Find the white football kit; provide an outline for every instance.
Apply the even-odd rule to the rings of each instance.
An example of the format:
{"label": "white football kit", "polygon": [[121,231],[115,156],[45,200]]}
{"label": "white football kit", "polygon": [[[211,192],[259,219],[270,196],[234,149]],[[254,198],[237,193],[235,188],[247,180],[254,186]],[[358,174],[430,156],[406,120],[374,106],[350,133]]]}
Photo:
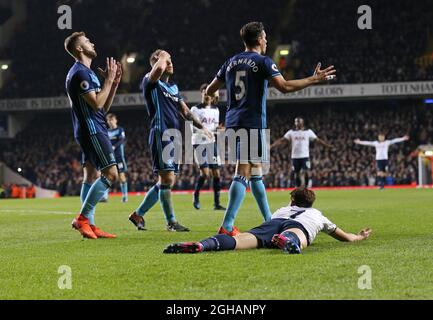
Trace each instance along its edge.
{"label": "white football kit", "polygon": [[309,147],[310,145],[310,141],[315,140],[319,137],[311,130],[289,130],[284,136],[285,139],[291,141],[292,145],[292,159],[304,159],[310,157]]}
{"label": "white football kit", "polygon": [[[198,118],[205,128],[211,132],[216,133],[218,128],[219,124],[220,113],[218,108],[204,108],[192,107],[191,112]],[[200,129],[194,128],[192,140],[192,145],[208,144],[213,142],[205,135],[203,133]]]}
{"label": "white football kit", "polygon": [[376,160],[388,160],[388,154],[389,148],[391,145],[405,141],[405,138],[398,138],[391,140],[387,140],[383,142],[375,141],[360,141],[358,144],[366,146],[370,146],[375,147],[376,151]]}
{"label": "white football kit", "polygon": [[272,219],[286,219],[295,221],[301,224],[305,228],[308,233],[309,239],[308,238],[310,245],[320,232],[324,232],[328,234],[333,234],[338,227],[327,218],[318,210],[313,208],[303,208],[295,206],[288,206],[282,208],[278,210],[273,214]]}

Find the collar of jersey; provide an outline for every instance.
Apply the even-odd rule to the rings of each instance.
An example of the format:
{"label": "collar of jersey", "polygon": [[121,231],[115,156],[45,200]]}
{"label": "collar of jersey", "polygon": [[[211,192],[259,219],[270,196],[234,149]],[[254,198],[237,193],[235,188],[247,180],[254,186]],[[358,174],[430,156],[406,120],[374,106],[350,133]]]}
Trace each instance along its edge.
{"label": "collar of jersey", "polygon": [[177,85],[174,85],[170,86],[162,81],[160,80],[158,81],[159,85],[160,85],[166,89],[169,93],[173,95],[177,95],[179,92]]}
{"label": "collar of jersey", "polygon": [[89,68],[82,63],[80,61],[76,60],[76,64],[78,64],[88,70],[92,71],[93,73],[93,70]]}

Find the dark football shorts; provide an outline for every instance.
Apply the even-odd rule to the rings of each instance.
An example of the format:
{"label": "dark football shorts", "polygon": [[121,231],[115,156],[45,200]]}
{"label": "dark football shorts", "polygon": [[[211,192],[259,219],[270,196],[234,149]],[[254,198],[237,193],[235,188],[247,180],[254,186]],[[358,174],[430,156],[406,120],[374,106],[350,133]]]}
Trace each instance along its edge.
{"label": "dark football shorts", "polygon": [[[169,172],[172,171],[176,174],[180,173],[179,172],[179,165],[180,159],[176,157],[181,157],[182,151],[182,146],[178,146],[172,141],[162,141],[162,134],[158,130],[152,129],[149,136],[149,144],[152,156],[153,167],[153,171],[156,173],[163,171]],[[179,150],[179,147],[181,152],[176,155],[175,149]]]}
{"label": "dark football shorts", "polygon": [[82,152],[82,164],[90,163],[93,166],[99,171],[117,164],[114,154],[111,142],[107,134],[99,133],[95,135],[80,137],[76,139],[81,148]]}
{"label": "dark football shorts", "polygon": [[[196,164],[202,169],[207,168],[213,169],[217,169],[221,168],[221,159],[219,155],[218,148],[218,143],[211,143],[209,144],[194,145],[194,156]],[[207,151],[212,150],[212,153]]]}
{"label": "dark football shorts", "polygon": [[128,171],[127,163],[125,158],[123,157],[116,157],[116,160],[119,173],[127,173]]}
{"label": "dark football shorts", "polygon": [[309,158],[302,158],[298,159],[292,159],[292,170],[296,172],[300,172],[302,170],[310,170],[311,168],[311,163]]}
{"label": "dark football shorts", "polygon": [[376,165],[377,171],[382,172],[388,172],[389,164],[388,160],[376,160]]}
{"label": "dark football shorts", "polygon": [[271,241],[274,235],[279,234],[289,229],[300,229],[305,235],[309,245],[310,244],[309,239],[308,233],[302,224],[293,220],[289,219],[272,219],[271,221],[265,222],[261,225],[246,232],[252,234],[258,239],[260,248],[275,248]]}
{"label": "dark football shorts", "polygon": [[[270,158],[269,140],[266,129],[257,129],[236,127],[234,128],[228,128],[226,132],[226,137],[229,130],[234,130],[237,134],[235,146],[228,146],[229,152],[230,154],[234,148],[236,155],[236,160],[242,163],[250,163],[257,164],[264,163],[266,164],[270,162],[269,156]],[[229,157],[231,161],[231,157],[229,156]]]}

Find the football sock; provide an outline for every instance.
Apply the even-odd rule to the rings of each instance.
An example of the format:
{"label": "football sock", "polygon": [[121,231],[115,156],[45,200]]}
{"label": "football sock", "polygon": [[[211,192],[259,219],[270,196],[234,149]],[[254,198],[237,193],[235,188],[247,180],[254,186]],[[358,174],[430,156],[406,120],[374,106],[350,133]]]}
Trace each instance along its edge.
{"label": "football sock", "polygon": [[82,186],[80,195],[81,203],[83,204],[85,201],[88,193],[92,185],[93,184],[87,183],[83,183]]}
{"label": "football sock", "polygon": [[220,199],[221,185],[221,181],[219,177],[214,177],[213,180],[214,198],[214,202],[215,206],[219,206],[220,204]]}
{"label": "football sock", "polygon": [[107,189],[102,198],[104,200],[108,200],[109,196],[109,189]]}
{"label": "football sock", "polygon": [[296,174],[295,172],[295,187],[300,187],[302,183],[301,178],[299,173]]}
{"label": "football sock", "polygon": [[206,239],[200,242],[203,246],[203,251],[221,251],[234,250],[236,247],[236,241],[233,237],[226,235],[216,235],[216,236]]}
{"label": "football sock", "polygon": [[[92,186],[92,184],[88,183],[83,183],[82,186],[81,190],[80,195],[81,204],[83,205],[85,201],[89,191]],[[95,212],[94,208],[89,214],[88,217],[90,225],[95,225],[94,217],[95,213]]]}
{"label": "football sock", "polygon": [[230,233],[233,229],[233,225],[239,209],[245,197],[247,185],[248,185],[248,180],[244,177],[240,176],[236,176],[233,181],[230,188],[229,193],[229,201],[227,209],[225,215],[223,223],[223,227]]}
{"label": "football sock", "polygon": [[380,176],[378,176],[377,179],[378,180],[378,184],[380,187],[384,187],[385,183],[385,178]]}
{"label": "football sock", "polygon": [[261,212],[265,221],[270,221],[272,216],[272,214],[270,210],[267,197],[265,185],[264,185],[262,176],[252,176],[250,180],[250,184],[251,190],[255,198]]}
{"label": "football sock", "polygon": [[176,220],[173,208],[171,197],[171,186],[167,185],[161,185],[160,188],[159,192],[159,196],[161,207],[165,215],[165,216],[167,223],[172,223],[176,222]]}
{"label": "football sock", "polygon": [[96,180],[90,189],[85,200],[81,209],[81,213],[84,217],[88,218],[94,210],[98,202],[99,202],[106,192],[112,185],[110,181],[103,176]]}
{"label": "football sock", "polygon": [[195,191],[196,194],[198,194],[202,188],[206,180],[206,176],[200,176],[196,184]]}
{"label": "football sock", "polygon": [[121,183],[120,185],[122,196],[125,199],[129,198],[128,197],[128,185],[126,181],[125,183]]}
{"label": "football sock", "polygon": [[154,186],[147,192],[147,193],[143,201],[139,207],[136,211],[137,215],[143,216],[158,202],[159,198],[159,192],[160,188],[158,184]]}

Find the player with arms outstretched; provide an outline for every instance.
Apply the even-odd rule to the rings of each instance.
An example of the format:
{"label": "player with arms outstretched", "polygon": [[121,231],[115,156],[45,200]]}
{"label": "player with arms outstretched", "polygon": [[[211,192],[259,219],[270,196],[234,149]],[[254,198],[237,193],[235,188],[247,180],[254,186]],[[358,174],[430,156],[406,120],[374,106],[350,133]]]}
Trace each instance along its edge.
{"label": "player with arms outstretched", "polygon": [[128,202],[128,184],[126,174],[128,170],[127,164],[125,156],[125,152],[126,134],[124,128],[118,126],[118,120],[116,114],[111,113],[106,116],[107,123],[109,127],[108,133],[112,144],[119,172],[120,185],[122,196],[122,202],[124,203]]}
{"label": "player with arms outstretched", "polygon": [[296,187],[308,187],[308,181],[307,171],[311,170],[310,151],[309,149],[310,145],[310,141],[316,141],[328,148],[334,147],[318,137],[311,129],[307,130],[305,128],[305,122],[303,118],[297,117],[294,122],[295,126],[295,130],[290,130],[281,138],[274,143],[271,148],[275,148],[280,146],[287,142],[291,142],[292,151],[291,155],[292,161],[292,170],[294,173]]}
{"label": "player with arms outstretched", "polygon": [[386,178],[388,173],[389,167],[388,155],[389,151],[389,147],[394,144],[395,144],[410,140],[408,135],[398,138],[390,140],[386,140],[386,137],[384,133],[379,133],[377,141],[362,141],[359,139],[355,139],[354,143],[359,145],[375,147],[376,151],[376,159],[377,179],[380,189],[384,189],[386,184]]}
{"label": "player with arms outstretched", "polygon": [[[267,126],[266,113],[267,88],[269,83],[282,93],[295,92],[335,77],[336,70],[331,66],[322,71],[318,65],[313,76],[299,80],[285,80],[282,76],[273,60],[266,56],[267,42],[265,29],[261,22],[251,22],[242,27],[240,34],[245,46],[245,51],[227,60],[219,71],[216,77],[207,89],[207,94],[212,96],[225,85],[227,89],[228,107],[225,124],[227,129],[232,129],[236,131],[247,131],[248,141],[239,140],[236,146],[238,157],[236,173],[229,191],[229,201],[224,220],[219,232],[224,234],[235,235],[239,233],[238,229],[233,225],[240,207],[245,197],[247,187],[249,183],[252,191],[265,221],[269,221],[271,217],[271,212],[268,204],[265,186],[263,182],[262,164],[268,163],[268,154],[269,148],[267,144],[266,131]],[[249,142],[252,138],[259,141],[253,157]],[[247,160],[245,159],[242,150],[248,150]],[[251,137],[258,132],[259,138]]]}
{"label": "player with arms outstretched", "polygon": [[103,238],[112,238],[116,236],[104,232],[96,227],[94,219],[95,207],[106,192],[118,179],[118,171],[105,120],[105,114],[109,111],[122,76],[122,67],[113,58],[107,59],[107,70],[98,69],[105,79],[102,88],[97,76],[91,69],[92,60],[97,57],[94,44],[87,38],[84,32],[75,32],[65,40],[65,49],[76,61],[66,77],[66,90],[71,103],[74,135],[83,152],[82,160],[83,164],[84,178],[81,194],[82,207],[79,216],[73,221],[72,226],[81,233],[83,237],[92,239]]}
{"label": "player with arms outstretched", "polygon": [[176,132],[180,134],[180,114],[185,119],[192,122],[194,126],[202,130],[211,140],[213,136],[192,113],[184,101],[176,84],[169,81],[170,77],[174,74],[174,68],[170,54],[167,52],[159,49],[154,52],[150,58],[151,71],[144,78],[142,84],[142,89],[146,104],[147,111],[151,119],[151,130],[149,136],[149,143],[152,155],[154,172],[158,174],[159,178],[158,183],[149,190],[144,200],[134,213],[130,215],[129,220],[140,230],[146,230],[145,225],[144,216],[159,200],[167,222],[167,230],[173,232],[187,232],[190,230],[180,224],[176,219],[171,197],[171,191],[176,179],[176,175],[179,171],[179,159],[175,156],[169,156],[164,153],[165,148],[174,150],[179,147],[172,141],[166,141],[164,138],[164,132]]}
{"label": "player with arms outstretched", "polygon": [[195,156],[196,162],[199,166],[200,170],[200,176],[196,184],[195,191],[193,197],[193,207],[198,210],[201,208],[200,201],[200,191],[207,179],[209,179],[212,175],[214,194],[214,210],[226,210],[220,203],[221,181],[220,169],[221,167],[221,161],[216,140],[217,140],[217,131],[223,128],[219,121],[220,117],[220,112],[215,103],[217,97],[213,99],[210,96],[206,95],[206,89],[209,84],[203,84],[200,89],[202,96],[202,103],[191,108],[191,112],[197,117],[208,130],[214,134],[214,140],[211,140],[199,130],[195,129],[193,134],[192,141],[195,151]]}
{"label": "player with arms outstretched", "polygon": [[327,218],[318,210],[312,207],[316,198],[313,191],[305,188],[298,188],[291,192],[291,205],[281,208],[274,213],[271,220],[247,232],[239,234],[233,237],[223,234],[219,234],[213,237],[208,238],[200,242],[193,242],[177,243],[169,245],[164,251],[164,253],[198,253],[212,251],[241,250],[266,248],[269,249],[281,249],[284,253],[293,254],[299,254],[306,248],[311,245],[319,233],[323,232],[340,241],[349,242],[361,241],[367,239],[371,233],[371,229],[367,228],[362,230],[357,234],[348,233],[339,228]]}

